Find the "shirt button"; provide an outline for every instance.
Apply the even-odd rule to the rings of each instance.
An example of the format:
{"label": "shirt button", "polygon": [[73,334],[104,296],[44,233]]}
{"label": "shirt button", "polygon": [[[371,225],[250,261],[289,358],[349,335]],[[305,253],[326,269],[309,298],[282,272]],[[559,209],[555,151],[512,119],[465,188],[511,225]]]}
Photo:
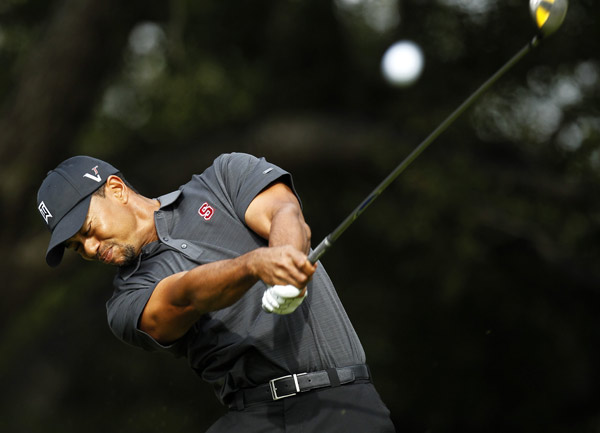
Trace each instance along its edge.
{"label": "shirt button", "polygon": [[168,237],[163,237],[163,241],[167,242],[169,239]]}
{"label": "shirt button", "polygon": [[185,243],[184,242],[181,246],[182,249],[186,249],[187,248],[187,244]]}

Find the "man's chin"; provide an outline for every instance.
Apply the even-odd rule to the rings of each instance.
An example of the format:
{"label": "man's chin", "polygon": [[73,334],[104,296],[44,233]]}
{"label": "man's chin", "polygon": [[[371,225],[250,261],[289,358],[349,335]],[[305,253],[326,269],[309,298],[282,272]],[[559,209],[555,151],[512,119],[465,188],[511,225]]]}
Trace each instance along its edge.
{"label": "man's chin", "polygon": [[123,253],[122,260],[112,264],[119,267],[127,267],[132,265],[136,263],[139,255],[139,253],[135,251],[134,247],[130,245],[126,245],[123,249]]}

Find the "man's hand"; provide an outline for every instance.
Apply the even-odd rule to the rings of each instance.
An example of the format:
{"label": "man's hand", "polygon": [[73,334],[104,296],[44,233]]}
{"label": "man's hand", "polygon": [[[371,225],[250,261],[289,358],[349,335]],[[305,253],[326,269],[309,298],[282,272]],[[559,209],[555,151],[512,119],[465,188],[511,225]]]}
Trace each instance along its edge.
{"label": "man's hand", "polygon": [[262,307],[265,312],[283,315],[292,313],[303,301],[307,294],[306,285],[317,268],[309,262],[306,255],[290,245],[282,247],[272,247],[255,250],[257,262],[256,276],[268,285],[262,297]]}
{"label": "man's hand", "polygon": [[306,288],[302,290],[290,285],[280,286],[269,286],[264,292],[262,300],[262,307],[265,312],[283,315],[289,314],[295,311],[297,307],[301,304],[307,295],[308,292]]}
{"label": "man's hand", "polygon": [[307,259],[306,255],[290,245],[262,248],[252,252],[252,264],[251,262],[252,273],[266,284],[271,286],[282,285],[291,285],[301,289],[304,288],[312,276],[316,269],[316,265],[311,264]]}
{"label": "man's hand", "polygon": [[283,315],[292,313],[303,301],[307,294],[306,285],[316,269],[316,265],[311,264],[305,255],[292,246],[284,246],[265,248],[257,252],[258,267],[256,276],[268,285],[262,297],[262,307],[265,312]]}

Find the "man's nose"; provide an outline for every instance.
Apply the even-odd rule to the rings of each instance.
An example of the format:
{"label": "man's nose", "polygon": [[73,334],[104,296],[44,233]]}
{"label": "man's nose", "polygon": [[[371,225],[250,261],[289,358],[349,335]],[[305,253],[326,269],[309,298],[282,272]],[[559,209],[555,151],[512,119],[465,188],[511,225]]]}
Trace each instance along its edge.
{"label": "man's nose", "polygon": [[84,239],[82,243],[83,247],[83,251],[85,256],[90,259],[94,259],[97,258],[98,251],[100,243],[99,242],[95,237],[89,237]]}

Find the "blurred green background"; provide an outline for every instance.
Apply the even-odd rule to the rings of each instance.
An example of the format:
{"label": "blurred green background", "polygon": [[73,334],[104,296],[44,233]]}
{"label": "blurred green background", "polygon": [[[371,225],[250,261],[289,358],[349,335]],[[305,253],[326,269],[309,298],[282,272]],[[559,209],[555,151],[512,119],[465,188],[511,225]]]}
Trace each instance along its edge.
{"label": "blurred green background", "polygon": [[[112,270],[68,256],[61,267],[53,271],[43,262],[48,236],[36,209],[36,190],[47,171],[73,154],[88,154],[111,161],[143,194],[154,197],[174,190],[223,152],[242,151],[265,157],[292,172],[316,246],[442,119],[534,36],[527,0],[267,0],[239,1],[3,0],[0,4],[0,190],[2,296],[0,314],[0,432],[118,432],[135,433],[204,431],[223,411],[207,386],[195,377],[184,361],[126,346],[112,336],[106,323],[104,304],[111,293]],[[600,10],[596,0],[572,0],[564,26],[520,63],[432,145],[345,234],[323,259],[364,345],[380,393],[390,409],[399,432],[600,432],[600,322],[600,111]],[[417,42],[425,54],[425,67],[417,83],[398,89],[384,82],[379,68],[383,53],[393,42],[406,39]]]}

